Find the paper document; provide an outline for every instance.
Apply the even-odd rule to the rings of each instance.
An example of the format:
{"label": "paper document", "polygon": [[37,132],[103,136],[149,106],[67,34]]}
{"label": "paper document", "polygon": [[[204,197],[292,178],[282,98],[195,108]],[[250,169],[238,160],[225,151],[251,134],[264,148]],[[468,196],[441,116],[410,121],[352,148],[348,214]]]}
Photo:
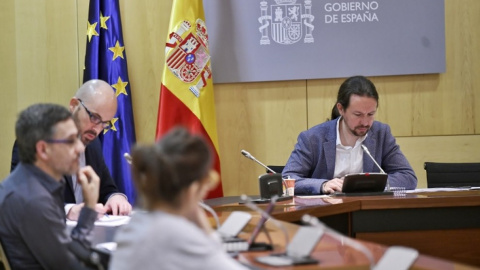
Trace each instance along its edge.
{"label": "paper document", "polygon": [[407,190],[406,193],[419,193],[432,192],[436,192],[455,191],[461,191],[470,190],[479,189],[479,187],[452,187],[450,188],[428,188],[411,190]]}
{"label": "paper document", "polygon": [[117,243],[115,242],[103,242],[105,243],[100,243],[95,246],[96,248],[105,249],[111,251],[115,251],[117,247]]}
{"label": "paper document", "polygon": [[[480,187],[476,187],[464,186],[466,187],[462,187],[432,188],[426,188],[411,190],[406,190],[406,193],[414,194],[415,193],[437,192],[454,191],[478,190],[480,190]],[[331,196],[329,195],[315,195],[311,196],[295,196],[295,198],[307,199],[311,199],[328,198]]]}
{"label": "paper document", "polygon": [[327,195],[312,195],[310,196],[295,196],[296,198],[309,199],[327,198],[331,196]]}
{"label": "paper document", "polygon": [[[96,221],[95,222],[95,226],[104,226],[111,227],[120,226],[126,224],[130,221],[131,217],[129,216],[122,216],[104,215],[104,216]],[[67,223],[66,221],[67,226],[75,226],[77,225],[77,221],[72,221],[67,219]]]}

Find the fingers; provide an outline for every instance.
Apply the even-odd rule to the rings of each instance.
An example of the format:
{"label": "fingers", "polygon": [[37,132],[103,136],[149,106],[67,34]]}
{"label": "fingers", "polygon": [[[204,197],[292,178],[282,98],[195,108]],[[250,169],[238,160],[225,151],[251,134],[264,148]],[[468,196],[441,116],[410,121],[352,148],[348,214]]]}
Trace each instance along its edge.
{"label": "fingers", "polygon": [[72,206],[67,214],[67,218],[70,220],[78,220],[80,214],[81,208],[82,208],[84,204],[82,203],[80,204],[79,204]]}
{"label": "fingers", "polygon": [[220,177],[218,172],[214,170],[210,170],[209,175],[208,173],[209,183],[209,190],[213,190],[219,183]]}
{"label": "fingers", "polygon": [[80,168],[77,174],[77,182],[81,185],[82,189],[82,193],[84,198],[85,205],[93,209],[96,209],[96,204],[98,200],[99,192],[99,184],[100,180],[97,174],[93,170],[90,166],[85,166],[87,167]]}
{"label": "fingers", "polygon": [[104,204],[98,203],[95,206],[95,210],[97,213],[97,219],[101,219],[106,213],[106,208],[102,205]]}
{"label": "fingers", "polygon": [[105,206],[107,212],[111,213],[113,215],[129,215],[131,212],[132,208],[128,201],[122,196],[120,195],[113,195],[107,202]]}
{"label": "fingers", "polygon": [[343,179],[340,179],[336,178],[326,182],[326,183],[324,187],[324,192],[328,194],[334,193],[334,192],[343,190],[342,189],[343,183]]}
{"label": "fingers", "polygon": [[100,181],[99,177],[98,176],[90,166],[86,166],[84,167],[79,169],[78,173],[78,177],[80,184],[84,184],[82,186],[87,184],[96,185],[98,186]]}
{"label": "fingers", "polygon": [[95,211],[98,212],[98,213],[103,215],[104,214],[108,211],[107,210],[105,206],[102,205],[104,204],[98,203],[95,206]]}
{"label": "fingers", "polygon": [[127,203],[113,203],[109,205],[108,210],[112,215],[128,215],[131,213],[131,209],[132,209],[131,205]]}
{"label": "fingers", "polygon": [[132,206],[128,203],[123,205],[122,206],[119,212],[121,212],[118,214],[123,215],[130,215],[130,214],[132,210]]}
{"label": "fingers", "polygon": [[110,211],[112,215],[118,215],[119,211],[119,205],[116,203],[112,203],[114,204],[110,205]]}

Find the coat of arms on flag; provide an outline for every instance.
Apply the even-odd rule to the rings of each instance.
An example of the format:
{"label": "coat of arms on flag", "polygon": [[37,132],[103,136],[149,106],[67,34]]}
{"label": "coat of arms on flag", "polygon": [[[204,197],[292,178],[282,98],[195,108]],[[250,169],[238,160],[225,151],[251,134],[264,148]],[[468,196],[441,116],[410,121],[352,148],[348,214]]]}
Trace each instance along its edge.
{"label": "coat of arms on flag", "polygon": [[[165,47],[165,63],[163,71],[159,103],[156,139],[160,138],[173,127],[182,126],[188,129],[191,133],[203,136],[211,147],[213,159],[212,168],[219,173],[221,173],[218,142],[213,84],[208,37],[202,0],[174,0],[173,2],[168,34]],[[218,185],[208,193],[207,198],[223,197],[222,184],[220,180]]]}
{"label": "coat of arms on flag", "polygon": [[268,13],[269,9],[268,2],[264,0],[260,2],[260,7],[261,15],[258,19],[261,24],[259,30],[261,34],[260,45],[270,45],[270,40],[269,27],[270,25],[271,37],[276,43],[288,45],[298,42],[303,36],[303,29],[302,20],[305,27],[305,32],[304,43],[313,43],[314,39],[312,33],[314,29],[314,25],[312,23],[315,17],[311,14],[312,4],[312,0],[304,0],[304,4],[296,4],[297,0],[275,0],[276,4],[270,6],[270,14]]}
{"label": "coat of arms on flag", "polygon": [[[210,56],[206,48],[208,47],[208,36],[205,24],[203,20],[197,19],[195,24],[194,31],[191,31],[192,27],[190,21],[183,21],[177,29],[176,31],[170,34],[171,41],[176,40],[176,42],[167,43],[166,56],[166,62],[169,69],[175,76],[185,83],[190,83],[196,80],[201,74],[201,80],[195,85],[189,88],[198,99],[201,90],[206,84],[206,79],[211,76],[211,71],[208,64]],[[185,38],[181,38],[184,33],[190,31]]]}

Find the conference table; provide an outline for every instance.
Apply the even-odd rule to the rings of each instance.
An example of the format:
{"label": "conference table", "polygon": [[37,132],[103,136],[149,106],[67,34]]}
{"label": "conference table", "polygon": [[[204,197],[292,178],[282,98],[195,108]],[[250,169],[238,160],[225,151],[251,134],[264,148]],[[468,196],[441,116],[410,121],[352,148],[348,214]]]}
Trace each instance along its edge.
{"label": "conference table", "polygon": [[[480,190],[454,190],[430,192],[426,190],[419,190],[414,193],[401,194],[400,196],[354,196],[342,197],[320,196],[296,196],[292,199],[276,203],[272,216],[290,226],[298,226],[301,222],[302,216],[306,214],[316,217],[329,227],[344,235],[364,242],[375,255],[377,261],[388,246],[398,245],[414,248],[422,254],[415,263],[413,269],[469,269],[467,265],[480,267]],[[342,244],[328,236],[324,236],[315,250],[314,255],[321,263],[312,267],[331,267],[337,269],[356,267],[368,267],[368,260],[360,253],[347,248]],[[237,196],[212,199],[206,201],[216,212],[223,219],[233,211],[247,211],[253,213],[250,209],[243,204],[239,204],[241,198]],[[257,253],[242,253],[238,260],[253,261]],[[282,245],[283,235],[273,238]],[[313,266],[305,266],[299,269],[308,269]]]}

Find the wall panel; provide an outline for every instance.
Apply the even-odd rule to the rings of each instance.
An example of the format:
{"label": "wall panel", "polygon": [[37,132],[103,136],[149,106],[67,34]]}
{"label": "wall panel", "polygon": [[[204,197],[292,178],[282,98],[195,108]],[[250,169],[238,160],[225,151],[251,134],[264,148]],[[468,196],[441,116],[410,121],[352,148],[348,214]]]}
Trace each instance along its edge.
{"label": "wall panel", "polygon": [[219,84],[215,85],[216,112],[223,183],[223,188],[225,195],[258,194],[258,175],[265,173],[265,169],[253,161],[242,156],[240,152],[244,149],[249,152],[264,164],[269,165],[280,165],[285,164],[291,152],[290,145],[295,141],[298,134],[306,125],[305,81],[290,81],[286,82],[275,82],[232,84]]}
{"label": "wall panel", "polygon": [[154,138],[157,122],[157,114],[162,72],[165,55],[164,51],[168,30],[168,26],[172,1],[159,1],[155,0],[133,1],[123,0],[120,3],[124,36],[124,40],[126,48],[128,69],[132,94],[132,98],[137,136],[138,142],[152,142]]}
{"label": "wall panel", "polygon": [[1,38],[0,47],[0,75],[2,86],[0,104],[1,125],[4,131],[1,134],[0,147],[1,151],[0,158],[0,179],[4,178],[10,170],[10,155],[11,149],[14,139],[14,128],[17,111],[17,81],[16,76],[17,72],[16,53],[16,39],[15,10],[15,0],[5,0],[0,2],[0,26],[0,34]]}
{"label": "wall panel", "polygon": [[[5,98],[0,99],[0,107],[8,111],[2,118],[2,126],[6,129],[2,136],[0,144],[2,149],[0,169],[0,175],[2,179],[9,173],[10,169],[11,148],[14,140],[14,124],[17,117],[17,113],[32,104],[40,102],[49,102],[67,105],[69,99],[77,88],[77,57],[78,49],[76,21],[76,9],[75,2],[69,1],[36,1],[20,0],[12,1],[2,1],[2,31],[6,32],[2,37],[1,53],[2,59],[0,66],[1,81],[5,84]],[[2,60],[5,54],[5,61]]]}

